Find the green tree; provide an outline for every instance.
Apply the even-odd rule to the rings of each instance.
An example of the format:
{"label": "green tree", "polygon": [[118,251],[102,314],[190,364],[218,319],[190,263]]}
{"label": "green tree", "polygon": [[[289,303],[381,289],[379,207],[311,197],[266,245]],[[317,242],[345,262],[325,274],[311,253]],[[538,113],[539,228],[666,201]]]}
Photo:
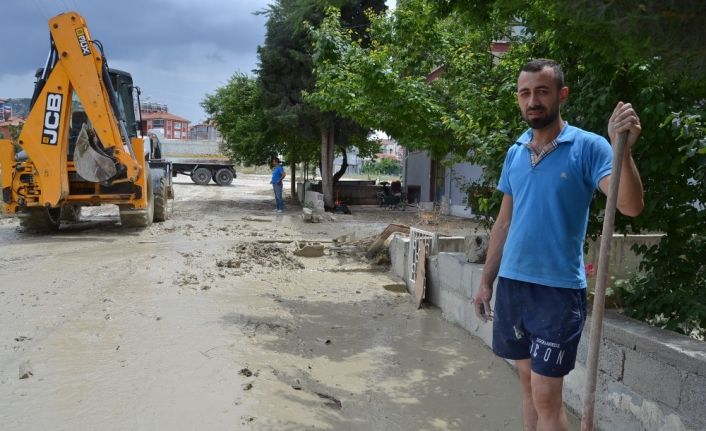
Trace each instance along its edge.
{"label": "green tree", "polygon": [[376,161],[371,160],[364,162],[362,169],[363,173],[378,175],[399,176],[402,171],[402,167],[399,161],[390,159],[381,159]]}
{"label": "green tree", "polygon": [[266,139],[267,125],[262,99],[262,90],[257,80],[244,74],[236,73],[231,77],[226,85],[217,89],[214,94],[206,95],[201,104],[205,111],[221,133],[226,143],[229,156],[235,161],[250,165],[260,165],[268,163],[272,156],[282,153],[284,149],[280,141],[272,139]]}
{"label": "green tree", "polygon": [[[258,49],[260,60],[259,77],[263,90],[263,102],[267,115],[268,127],[267,136],[287,143],[288,155],[298,154],[311,155],[318,144],[320,151],[320,163],[325,205],[328,209],[334,207],[333,182],[342,176],[347,166],[345,149],[351,145],[357,145],[365,154],[368,141],[369,130],[348,119],[340,117],[334,112],[322,110],[306,102],[301,95],[314,87],[316,79],[313,74],[311,29],[319,25],[323,19],[325,7],[332,4],[340,7],[338,19],[350,25],[364,39],[367,17],[364,13],[365,9],[384,10],[384,0],[347,1],[301,0],[277,0],[264,12],[268,17],[265,44]],[[344,156],[344,162],[340,171],[333,175],[333,161],[336,149]]]}

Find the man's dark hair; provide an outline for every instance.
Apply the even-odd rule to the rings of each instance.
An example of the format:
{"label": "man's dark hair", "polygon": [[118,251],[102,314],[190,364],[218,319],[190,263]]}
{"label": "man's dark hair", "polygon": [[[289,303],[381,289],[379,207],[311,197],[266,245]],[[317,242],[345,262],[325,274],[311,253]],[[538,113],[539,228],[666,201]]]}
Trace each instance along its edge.
{"label": "man's dark hair", "polygon": [[564,74],[562,69],[560,65],[555,60],[547,59],[536,59],[528,61],[522,68],[520,72],[527,72],[534,73],[539,72],[548,67],[549,68],[553,69],[558,90],[564,87]]}

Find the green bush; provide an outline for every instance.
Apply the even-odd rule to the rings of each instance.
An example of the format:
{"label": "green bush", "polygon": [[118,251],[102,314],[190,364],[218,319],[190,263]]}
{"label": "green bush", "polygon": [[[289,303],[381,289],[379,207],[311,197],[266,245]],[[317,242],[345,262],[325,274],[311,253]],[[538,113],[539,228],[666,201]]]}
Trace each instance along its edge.
{"label": "green bush", "polygon": [[365,161],[362,167],[362,172],[368,174],[382,175],[397,176],[401,175],[402,169],[401,163],[395,160],[389,159],[380,159],[376,161]]}

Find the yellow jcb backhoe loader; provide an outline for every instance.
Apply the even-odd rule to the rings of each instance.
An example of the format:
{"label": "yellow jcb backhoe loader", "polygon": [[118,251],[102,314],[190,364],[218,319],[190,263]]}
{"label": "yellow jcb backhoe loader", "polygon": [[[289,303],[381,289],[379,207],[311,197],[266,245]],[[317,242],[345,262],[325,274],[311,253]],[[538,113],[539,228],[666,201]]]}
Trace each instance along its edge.
{"label": "yellow jcb backhoe loader", "polygon": [[105,204],[118,204],[122,226],[143,227],[168,217],[168,200],[173,198],[171,165],[162,159],[155,140],[145,141],[137,135],[140,127],[139,89],[134,86],[130,74],[109,68],[99,41],[92,39],[84,19],[75,11],[56,16],[49,21],[51,48],[45,67],[38,70],[30,110],[18,140],[22,151],[16,154],[12,141],[0,139],[0,157],[2,198],[5,212],[18,215],[25,230],[44,232],[58,229],[60,221],[76,221],[81,207]]}

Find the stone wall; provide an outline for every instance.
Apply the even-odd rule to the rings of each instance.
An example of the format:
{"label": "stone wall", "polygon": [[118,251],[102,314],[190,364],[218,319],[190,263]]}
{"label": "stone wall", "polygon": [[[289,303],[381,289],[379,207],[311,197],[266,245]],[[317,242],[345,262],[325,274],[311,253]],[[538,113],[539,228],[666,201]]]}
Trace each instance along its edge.
{"label": "stone wall", "polygon": [[[655,328],[609,311],[605,317],[599,363],[599,370],[595,409],[596,427],[600,430],[655,430],[666,431],[689,430],[706,430],[706,344],[675,333]],[[478,288],[483,265],[467,263],[465,253],[441,253],[430,257],[427,263],[427,300],[441,309],[445,318],[463,327],[490,346],[492,342],[492,325],[481,322],[475,315],[471,300]],[[590,325],[587,320],[580,346],[576,368],[565,379],[564,398],[568,407],[580,415],[586,373],[585,364]],[[398,235],[390,243],[390,254],[393,274],[407,280],[409,239]]]}

